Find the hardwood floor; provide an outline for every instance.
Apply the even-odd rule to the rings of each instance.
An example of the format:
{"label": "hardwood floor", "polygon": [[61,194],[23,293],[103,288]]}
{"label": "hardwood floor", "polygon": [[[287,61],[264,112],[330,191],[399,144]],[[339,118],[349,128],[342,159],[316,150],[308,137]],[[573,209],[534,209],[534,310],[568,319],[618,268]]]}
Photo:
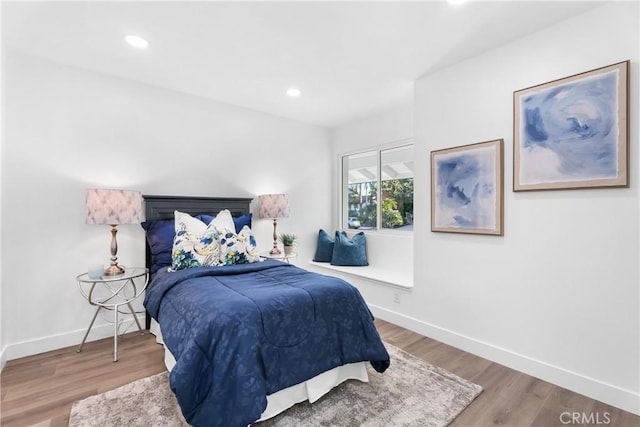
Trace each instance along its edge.
{"label": "hardwood floor", "polygon": [[139,379],[164,371],[163,347],[155,343],[155,337],[150,334],[141,335],[138,331],[121,336],[118,345],[119,362],[113,362],[113,339],[109,338],[85,344],[81,353],[77,353],[75,346],[14,360],[8,361],[0,378],[1,402],[0,411],[0,426],[68,426],[69,413],[73,402],[89,396],[101,393]]}
{"label": "hardwood floor", "polygon": [[[112,362],[112,339],[106,339],[85,344],[82,353],[76,353],[75,346],[10,361],[6,365],[0,378],[1,411],[0,426],[67,426],[70,409],[74,401],[115,388],[135,380],[164,371],[163,350],[151,334],[140,335],[134,332],[121,337],[118,350],[119,362]],[[640,426],[640,417],[593,400],[441,343],[381,320],[377,320],[376,324],[384,340],[434,365],[442,367],[483,387],[484,391],[451,425],[455,427],[464,426],[537,426],[541,427],[603,425],[625,427]],[[572,423],[572,416],[582,418]]]}
{"label": "hardwood floor", "polygon": [[640,426],[640,417],[535,378],[407,330],[387,322],[377,320],[376,325],[384,341],[394,345],[432,364],[446,369],[483,387],[483,392],[450,425],[454,427],[469,426],[512,426],[516,427],[533,426],[545,427],[564,426],[587,426],[604,425],[620,427]]}

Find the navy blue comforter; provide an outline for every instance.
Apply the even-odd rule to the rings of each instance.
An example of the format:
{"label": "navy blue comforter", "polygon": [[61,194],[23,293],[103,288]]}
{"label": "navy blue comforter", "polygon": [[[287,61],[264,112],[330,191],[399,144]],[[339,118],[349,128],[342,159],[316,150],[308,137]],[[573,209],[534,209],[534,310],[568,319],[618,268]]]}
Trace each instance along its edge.
{"label": "navy blue comforter", "polygon": [[378,372],[383,372],[389,365],[389,356],[375,328],[371,314],[357,289],[343,280],[310,272],[275,260],[258,263],[219,267],[204,267],[171,272],[159,271],[148,289],[144,304],[148,311],[160,324],[165,343],[177,360],[170,376],[170,383],[187,421],[195,426],[245,426],[258,419],[266,407],[266,395],[299,383],[328,370],[347,363],[369,361]]}

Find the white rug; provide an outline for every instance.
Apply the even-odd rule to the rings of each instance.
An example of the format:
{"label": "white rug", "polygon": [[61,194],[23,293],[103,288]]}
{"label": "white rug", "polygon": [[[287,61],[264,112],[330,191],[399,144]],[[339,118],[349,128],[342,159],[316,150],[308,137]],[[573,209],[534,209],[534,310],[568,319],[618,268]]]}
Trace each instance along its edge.
{"label": "white rug", "polygon": [[[482,388],[445,370],[431,365],[391,345],[386,343],[391,359],[391,365],[384,374],[379,374],[369,367],[369,384],[351,380],[340,385],[312,405],[307,402],[299,404],[271,419],[253,425],[257,427],[374,426],[446,426],[481,393]],[[108,392],[73,403],[69,426],[187,426],[175,398],[168,385],[167,372],[139,380]]]}

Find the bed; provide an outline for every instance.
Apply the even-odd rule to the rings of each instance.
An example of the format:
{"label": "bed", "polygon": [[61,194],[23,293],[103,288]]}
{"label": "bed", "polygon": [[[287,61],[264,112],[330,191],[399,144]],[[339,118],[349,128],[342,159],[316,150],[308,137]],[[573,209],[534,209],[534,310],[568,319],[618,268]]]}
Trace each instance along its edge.
{"label": "bed", "polygon": [[[207,221],[225,209],[230,211],[236,228],[250,229],[251,220],[250,207],[251,199],[159,196],[144,196],[146,220],[143,226],[147,233],[146,261],[152,277],[144,302],[147,312],[147,326],[165,346],[165,362],[170,372],[170,385],[188,423],[200,426],[246,426],[256,421],[269,418],[303,400],[315,401],[335,386],[348,379],[368,380],[365,363],[369,363],[377,372],[384,372],[391,362],[373,323],[373,318],[357,289],[341,279],[310,272],[289,264],[270,259],[257,262],[211,267],[201,267],[169,271],[171,254],[166,252],[169,236],[166,231],[172,223],[175,209]],[[156,233],[161,226],[166,233]]]}

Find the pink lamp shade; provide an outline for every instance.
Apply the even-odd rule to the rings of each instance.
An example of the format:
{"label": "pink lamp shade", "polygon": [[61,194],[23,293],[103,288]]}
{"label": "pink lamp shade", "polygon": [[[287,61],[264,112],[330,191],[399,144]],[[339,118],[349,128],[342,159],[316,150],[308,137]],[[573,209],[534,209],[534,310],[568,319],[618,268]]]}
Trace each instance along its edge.
{"label": "pink lamp shade", "polygon": [[265,218],[274,219],[278,218],[289,217],[289,204],[287,195],[283,194],[267,194],[259,196],[259,218]]}
{"label": "pink lamp shade", "polygon": [[111,225],[118,224],[141,223],[142,219],[142,197],[140,192],[127,190],[95,189],[89,189],[86,194],[86,224],[107,224]]}

